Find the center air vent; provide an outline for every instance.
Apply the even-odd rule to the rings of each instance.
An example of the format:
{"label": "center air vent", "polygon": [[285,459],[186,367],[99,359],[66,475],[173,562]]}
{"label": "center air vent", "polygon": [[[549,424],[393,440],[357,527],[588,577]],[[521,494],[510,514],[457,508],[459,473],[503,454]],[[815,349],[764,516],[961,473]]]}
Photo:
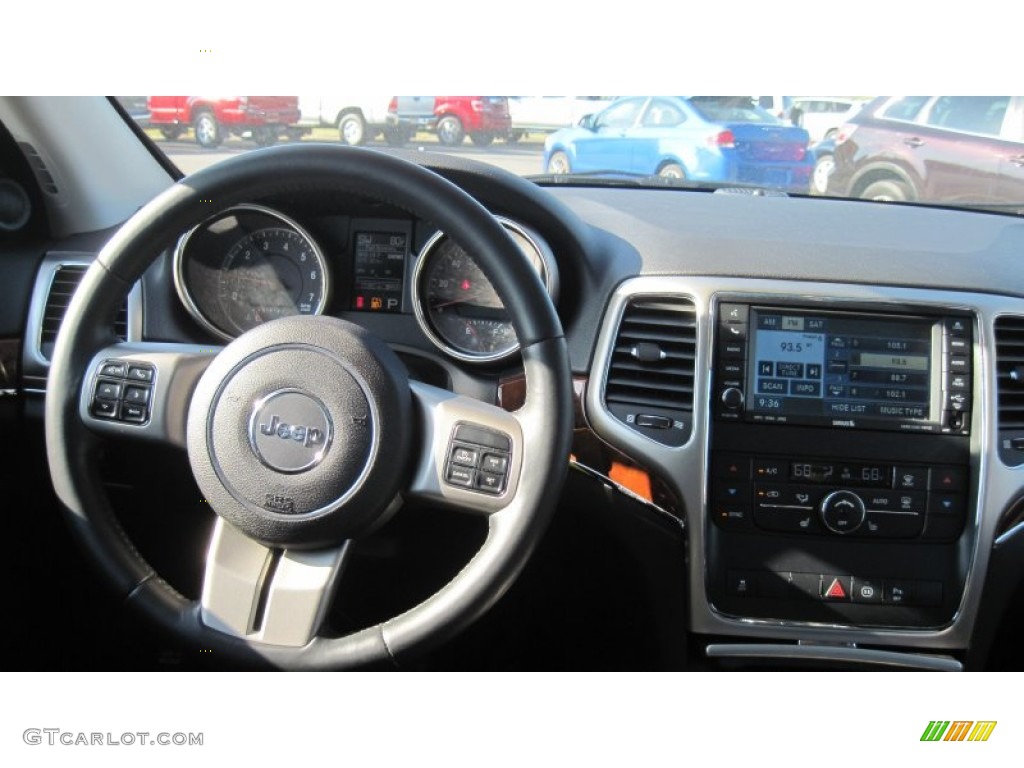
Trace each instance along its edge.
{"label": "center air vent", "polygon": [[696,311],[692,300],[680,297],[632,299],[626,306],[618,328],[604,389],[604,404],[614,416],[638,432],[667,445],[680,446],[688,440],[692,427],[697,328]]}
{"label": "center air vent", "polygon": [[[62,264],[55,268],[45,304],[39,342],[41,355],[48,360],[52,357],[53,347],[69,304],[88,267],[84,265],[72,264]],[[114,321],[114,332],[119,340],[124,341],[127,337],[128,315],[127,302],[121,307]]]}
{"label": "center air vent", "polygon": [[1024,316],[1003,316],[996,319],[995,326],[998,414],[999,443],[1000,455],[1004,462],[1013,466],[1024,464]]}

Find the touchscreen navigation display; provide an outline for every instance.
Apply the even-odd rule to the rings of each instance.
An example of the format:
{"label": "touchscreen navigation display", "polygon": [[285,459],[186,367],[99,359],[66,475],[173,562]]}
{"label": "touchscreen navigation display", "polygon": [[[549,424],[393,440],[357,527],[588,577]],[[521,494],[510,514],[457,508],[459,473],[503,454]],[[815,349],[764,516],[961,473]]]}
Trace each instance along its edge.
{"label": "touchscreen navigation display", "polygon": [[746,412],[756,420],[802,421],[867,420],[929,421],[935,418],[933,393],[937,393],[940,361],[933,352],[936,324],[925,318],[868,317],[863,315],[821,314],[781,309],[751,308]]}

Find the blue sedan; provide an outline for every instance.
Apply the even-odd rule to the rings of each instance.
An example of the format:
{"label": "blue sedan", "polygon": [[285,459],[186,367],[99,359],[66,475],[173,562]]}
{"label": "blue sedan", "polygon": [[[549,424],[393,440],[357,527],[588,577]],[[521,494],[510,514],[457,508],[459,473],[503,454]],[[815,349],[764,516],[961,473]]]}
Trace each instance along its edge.
{"label": "blue sedan", "polygon": [[651,175],[705,182],[749,184],[807,193],[815,160],[807,148],[809,137],[806,131],[783,122],[757,106],[750,97],[624,97],[597,114],[585,117],[578,126],[561,130],[549,136],[545,144],[544,167],[549,174]]}

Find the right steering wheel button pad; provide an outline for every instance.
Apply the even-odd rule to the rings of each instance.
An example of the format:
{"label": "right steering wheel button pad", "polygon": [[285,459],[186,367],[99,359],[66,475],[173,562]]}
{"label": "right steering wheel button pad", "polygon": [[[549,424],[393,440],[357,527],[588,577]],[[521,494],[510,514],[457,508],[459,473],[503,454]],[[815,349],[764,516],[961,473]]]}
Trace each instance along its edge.
{"label": "right steering wheel button pad", "polygon": [[456,426],[449,446],[445,474],[446,484],[498,496],[505,490],[508,473],[511,440],[508,435],[475,425],[462,423]]}
{"label": "right steering wheel button pad", "polygon": [[107,360],[102,363],[93,388],[90,409],[91,414],[97,418],[135,424],[144,424],[149,420],[152,385],[155,373],[154,367],[147,364],[140,364],[119,360]]}

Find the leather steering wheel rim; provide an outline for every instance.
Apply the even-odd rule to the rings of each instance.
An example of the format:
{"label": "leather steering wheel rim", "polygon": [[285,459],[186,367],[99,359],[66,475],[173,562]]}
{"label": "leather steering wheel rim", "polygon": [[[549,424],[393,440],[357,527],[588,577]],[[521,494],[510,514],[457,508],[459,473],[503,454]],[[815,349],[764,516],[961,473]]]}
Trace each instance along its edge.
{"label": "leather steering wheel rim", "polygon": [[[288,145],[246,153],[184,178],[145,206],[114,235],[89,269],[67,311],[51,360],[45,409],[47,452],[53,483],[75,537],[126,602],[178,636],[246,663],[292,669],[350,668],[393,660],[434,647],[473,621],[498,599],[521,571],[553,511],[566,469],[572,429],[571,373],[560,321],[540,280],[505,231],[484,207],[449,181],[418,165],[373,150],[327,145]],[[96,446],[103,438],[82,419],[81,405],[91,360],[102,350],[116,346],[111,321],[131,286],[179,234],[210,215],[212,200],[218,210],[273,194],[309,190],[355,193],[390,204],[429,221],[457,239],[475,258],[505,303],[520,342],[527,385],[526,404],[515,414],[524,434],[521,472],[514,497],[504,508],[488,517],[488,534],[484,545],[454,579],[432,596],[400,616],[341,638],[315,637],[303,646],[291,647],[263,644],[217,631],[203,623],[199,602],[187,599],[159,577],[133,545],[117,521],[95,464]]]}

